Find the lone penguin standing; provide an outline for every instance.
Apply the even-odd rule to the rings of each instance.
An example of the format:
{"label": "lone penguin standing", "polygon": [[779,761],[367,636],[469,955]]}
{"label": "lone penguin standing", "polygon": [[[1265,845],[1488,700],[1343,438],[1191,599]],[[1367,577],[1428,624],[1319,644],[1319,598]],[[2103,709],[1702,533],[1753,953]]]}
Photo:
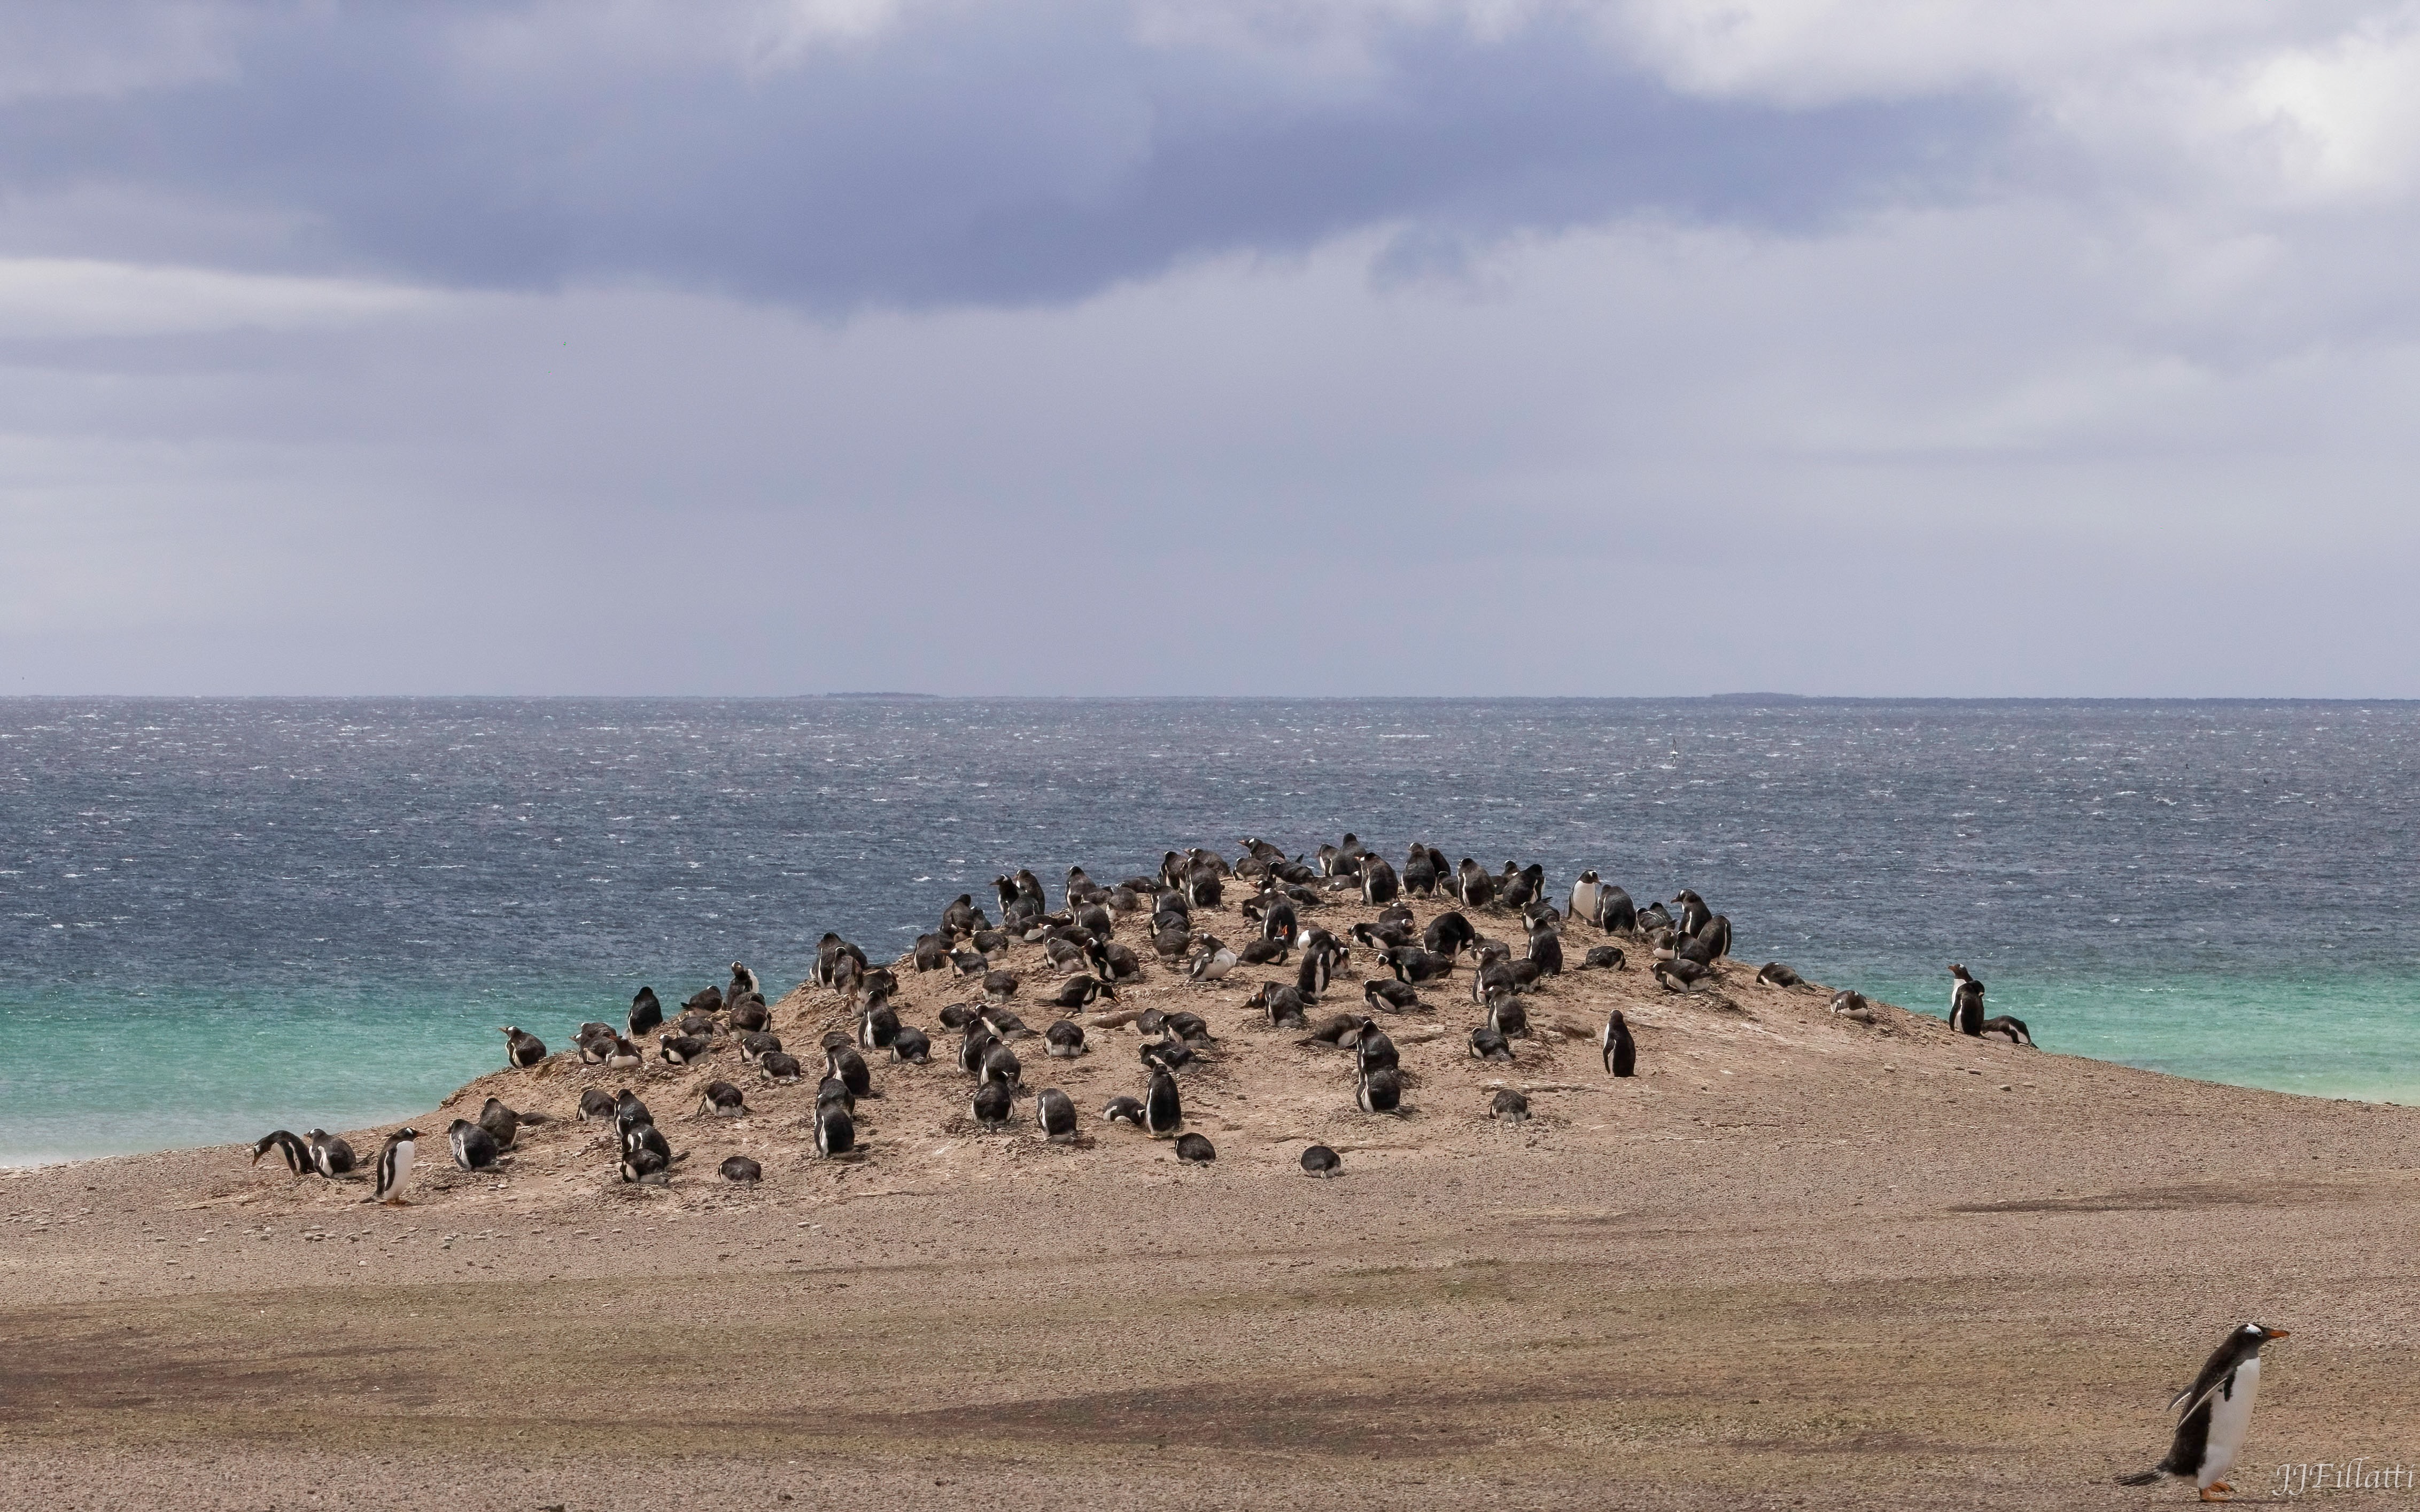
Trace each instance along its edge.
{"label": "lone penguin standing", "polygon": [[2149,1471],[2117,1476],[2117,1485],[2148,1486],[2164,1475],[2194,1479],[2202,1502],[2225,1501],[2233,1489],[2223,1477],[2235,1460],[2244,1440],[2257,1396],[2261,1365],[2260,1350],[2269,1342],[2288,1337],[2288,1331],[2248,1321],[2231,1331],[2203,1366],[2193,1385],[2176,1396],[2169,1405],[2184,1409],[2167,1456]]}

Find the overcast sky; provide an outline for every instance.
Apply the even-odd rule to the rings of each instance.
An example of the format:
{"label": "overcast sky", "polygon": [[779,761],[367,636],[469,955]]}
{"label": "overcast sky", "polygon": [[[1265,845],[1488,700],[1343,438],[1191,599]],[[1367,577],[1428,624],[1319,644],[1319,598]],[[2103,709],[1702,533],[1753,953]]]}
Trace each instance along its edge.
{"label": "overcast sky", "polygon": [[0,23],[0,692],[1699,693],[2420,696],[2420,6],[2309,0],[1763,0],[956,3],[573,0],[573,4],[7,7]]}

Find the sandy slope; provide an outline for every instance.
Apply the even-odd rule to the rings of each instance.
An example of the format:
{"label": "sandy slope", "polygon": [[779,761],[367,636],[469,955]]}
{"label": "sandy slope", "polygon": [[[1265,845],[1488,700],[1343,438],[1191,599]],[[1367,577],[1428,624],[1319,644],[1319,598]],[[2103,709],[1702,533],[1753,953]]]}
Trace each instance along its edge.
{"label": "sandy slope", "polygon": [[[2420,1110],[2296,1100],[1954,1038],[1938,1020],[1888,1011],[1874,1027],[1833,1019],[1822,992],[1756,988],[1747,965],[1706,995],[1664,995],[1639,971],[1566,975],[1534,1000],[1535,1016],[1588,1034],[1617,1003],[1638,1029],[1642,1075],[1612,1083],[1589,1040],[1542,1033],[1509,1069],[1469,1060],[1467,976],[1425,992],[1435,1009],[1388,1021],[1415,1083],[1404,1119],[1353,1110],[1348,1057],[1255,1025],[1241,983],[1196,991],[1157,972],[1130,1006],[1186,1006],[1210,1018],[1221,1042],[1184,1081],[1189,1124],[1218,1143],[1215,1166],[1179,1167],[1165,1144],[1089,1119],[1085,1145],[1047,1147],[1024,1111],[1009,1134],[973,1132],[955,1069],[875,1067],[884,1097],[861,1103],[863,1160],[817,1162],[802,1130],[813,1088],[766,1088],[727,1052],[709,1068],[623,1077],[565,1063],[486,1077],[430,1118],[415,1208],[365,1207],[365,1185],[296,1179],[227,1148],[58,1166],[0,1179],[8,1355],[0,1361],[0,1480],[10,1505],[378,1506],[962,1505],[976,1498],[1108,1506],[1233,1505],[2143,1505],[2192,1498],[2108,1485],[2163,1446],[2163,1404],[2227,1325],[2252,1316],[2296,1331],[2273,1356],[2240,1489],[2257,1497],[2273,1462],[2369,1454],[2420,1463],[2413,1359]],[[602,1131],[569,1120],[582,1086],[634,1081],[687,1163],[668,1192],[620,1187]],[[562,1119],[531,1131],[500,1176],[442,1168],[442,1128],[491,1092]],[[1128,1027],[1071,1067],[1021,1043],[1031,1085],[1064,1085],[1087,1113],[1144,1080]],[[802,992],[778,1005],[775,1028],[799,1051],[846,1011]],[[681,1121],[711,1076],[751,1088],[748,1119]],[[962,984],[905,972],[904,1019],[928,1028]],[[1539,1118],[1514,1128],[1484,1117],[1493,1081],[1530,1088]],[[1345,1150],[1344,1177],[1312,1181],[1295,1164],[1310,1139]],[[733,1150],[765,1163],[764,1187],[737,1190],[711,1174]],[[1036,949],[1018,948],[1031,998],[1046,980]]]}

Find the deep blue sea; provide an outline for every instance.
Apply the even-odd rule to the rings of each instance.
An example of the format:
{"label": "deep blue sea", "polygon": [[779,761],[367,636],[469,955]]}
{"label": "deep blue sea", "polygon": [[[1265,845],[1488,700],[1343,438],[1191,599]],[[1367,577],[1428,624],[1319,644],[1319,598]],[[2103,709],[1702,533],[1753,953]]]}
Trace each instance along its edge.
{"label": "deep blue sea", "polygon": [[1735,921],[1735,952],[1939,1012],[1952,959],[1988,979],[1993,1010],[2027,1018],[2044,1046],[2207,1078],[2333,1096],[2420,1101],[2420,888],[2412,865],[2420,706],[2407,703],[1677,701],[504,701],[0,700],[0,1164],[253,1137],[271,1126],[343,1128],[418,1110],[501,1059],[500,1024],[518,1023],[560,1047],[582,1018],[618,1019],[641,981],[675,1001],[746,960],[776,995],[801,977],[827,928],[885,954],[907,947],[950,898],[1022,865],[1053,882],[1072,862],[1106,878],[1152,870],[1163,849],[1264,836],[1303,852],[1349,829],[1392,859],[1415,838],[1489,863],[1542,861],[1559,888],[1590,865],[1644,900],[1693,886]]}

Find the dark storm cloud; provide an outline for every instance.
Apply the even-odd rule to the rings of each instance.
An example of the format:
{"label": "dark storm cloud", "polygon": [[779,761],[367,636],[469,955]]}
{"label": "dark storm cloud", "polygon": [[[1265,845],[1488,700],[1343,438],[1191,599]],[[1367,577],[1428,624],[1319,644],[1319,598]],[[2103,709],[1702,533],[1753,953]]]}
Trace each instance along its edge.
{"label": "dark storm cloud", "polygon": [[[1402,226],[1401,268],[1452,261],[1458,247],[1644,214],[1786,229],[1819,227],[1864,206],[1953,197],[1974,183],[2010,123],[2009,109],[1988,95],[1793,108],[1683,97],[1625,62],[1584,23],[1559,11],[1487,39],[1454,18],[1368,20],[1352,62],[1321,78],[1252,49],[1151,40],[1125,7],[911,8],[866,36],[766,57],[697,35],[704,11],[684,8],[346,7],[222,14],[209,33],[209,64],[121,89],[20,93],[0,102],[0,190],[17,198],[170,195],[295,226],[264,257],[287,268],[367,270],[443,285],[518,288],[632,278],[841,311],[868,304],[1031,303],[1072,299],[1209,254],[1300,252],[1357,227]],[[143,260],[182,250],[139,244],[141,221],[96,219],[82,253]]]}

